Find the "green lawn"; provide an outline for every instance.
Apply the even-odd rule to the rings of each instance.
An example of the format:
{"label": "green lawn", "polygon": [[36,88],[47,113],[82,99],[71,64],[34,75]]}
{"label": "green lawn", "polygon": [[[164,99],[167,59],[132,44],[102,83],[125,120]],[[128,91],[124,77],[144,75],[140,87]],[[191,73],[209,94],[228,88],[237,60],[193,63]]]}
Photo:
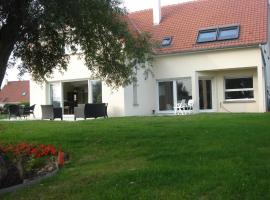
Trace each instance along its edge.
{"label": "green lawn", "polygon": [[0,120],[3,119],[7,119],[7,115],[5,114],[0,114]]}
{"label": "green lawn", "polygon": [[61,145],[63,149],[71,154],[71,162],[55,176],[31,188],[22,190],[16,193],[3,196],[0,199],[23,199],[27,200],[34,199],[81,199],[85,200],[92,199],[113,199],[117,200],[136,199],[154,200],[161,199],[227,199],[270,199],[270,114],[208,114],[203,115],[168,117],[145,117],[113,118],[106,120],[93,120],[74,122],[31,121],[27,122],[0,122],[0,142],[27,142],[52,144],[56,146]]}

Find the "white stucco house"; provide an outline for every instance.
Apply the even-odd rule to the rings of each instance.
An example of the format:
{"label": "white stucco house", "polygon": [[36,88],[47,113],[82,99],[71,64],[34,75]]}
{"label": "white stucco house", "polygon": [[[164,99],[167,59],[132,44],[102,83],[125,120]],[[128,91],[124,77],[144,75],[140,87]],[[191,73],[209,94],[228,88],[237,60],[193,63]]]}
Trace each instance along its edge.
{"label": "white stucco house", "polygon": [[154,113],[167,114],[173,113],[173,107],[183,99],[193,99],[195,103],[194,108],[195,112],[266,112],[268,107],[270,84],[269,13],[268,0],[201,0],[161,7],[160,0],[156,0],[155,8],[131,13],[127,16],[131,25],[139,32],[149,32],[153,39],[160,42],[160,47],[155,50],[154,60],[151,68],[151,73],[147,73],[143,70],[137,70],[138,82],[128,86],[113,90],[91,75],[83,61],[76,56],[71,57],[68,69],[64,74],[55,71],[52,78],[42,84],[30,81],[30,104],[36,104],[36,116],[41,116],[40,105],[49,104],[62,107],[65,115],[69,115],[73,113],[74,102],[81,103],[103,102],[108,103],[108,116],[119,116],[150,115]]}

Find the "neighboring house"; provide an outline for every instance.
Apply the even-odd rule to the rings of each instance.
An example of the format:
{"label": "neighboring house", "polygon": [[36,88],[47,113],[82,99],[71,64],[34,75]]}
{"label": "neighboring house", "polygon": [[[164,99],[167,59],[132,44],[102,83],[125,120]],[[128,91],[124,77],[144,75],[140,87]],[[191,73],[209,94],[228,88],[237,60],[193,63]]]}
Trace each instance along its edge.
{"label": "neighboring house", "polygon": [[5,86],[0,91],[0,106],[4,106],[6,104],[17,104],[21,103],[30,102],[30,96],[29,85],[29,81],[9,81],[11,82],[7,82]]}
{"label": "neighboring house", "polygon": [[[153,112],[166,114],[173,113],[173,107],[183,99],[191,99],[195,100],[194,112],[266,112],[269,97],[267,92],[270,88],[269,47],[269,21],[268,17],[269,9],[267,0],[202,0],[167,6],[160,8],[160,0],[156,0],[155,8],[132,13],[128,15],[130,25],[139,32],[149,32],[154,40],[160,42],[160,47],[155,49],[153,65],[146,70],[137,70],[138,82],[126,87],[113,90],[91,76],[91,72],[85,67],[84,62],[73,55],[67,71],[63,74],[55,72],[52,78],[40,85],[32,81],[30,85],[31,91],[31,104],[52,104],[63,107],[65,114],[72,114],[72,106],[76,103],[98,102],[102,100],[109,104],[108,111],[109,116],[151,115]],[[40,115],[40,110],[35,114]]]}

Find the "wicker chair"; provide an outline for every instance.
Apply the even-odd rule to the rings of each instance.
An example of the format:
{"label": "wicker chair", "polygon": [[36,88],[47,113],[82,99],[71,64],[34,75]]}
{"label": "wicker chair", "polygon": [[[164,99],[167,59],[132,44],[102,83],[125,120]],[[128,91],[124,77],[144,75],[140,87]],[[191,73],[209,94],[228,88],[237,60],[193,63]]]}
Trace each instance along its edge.
{"label": "wicker chair", "polygon": [[85,118],[83,119],[92,118],[96,118],[101,117],[108,118],[107,112],[107,108],[108,104],[104,103],[101,103],[97,104],[79,104],[77,108],[76,106],[74,109],[74,120],[76,120],[78,118]]}
{"label": "wicker chair", "polygon": [[24,107],[23,114],[25,117],[30,116],[32,114],[35,119],[34,111],[35,107],[35,104],[29,107],[29,106]]}
{"label": "wicker chair", "polygon": [[20,105],[9,105],[8,108],[8,116],[10,121],[11,116],[17,117],[21,117],[21,110],[19,106]]}
{"label": "wicker chair", "polygon": [[78,118],[85,118],[85,104],[78,104],[78,106],[76,107],[74,107],[74,120],[76,120]]}
{"label": "wicker chair", "polygon": [[59,119],[63,120],[63,116],[62,109],[61,107],[55,108],[53,108],[53,105],[41,105],[42,115],[42,119],[48,119],[53,120],[57,118],[61,118]]}

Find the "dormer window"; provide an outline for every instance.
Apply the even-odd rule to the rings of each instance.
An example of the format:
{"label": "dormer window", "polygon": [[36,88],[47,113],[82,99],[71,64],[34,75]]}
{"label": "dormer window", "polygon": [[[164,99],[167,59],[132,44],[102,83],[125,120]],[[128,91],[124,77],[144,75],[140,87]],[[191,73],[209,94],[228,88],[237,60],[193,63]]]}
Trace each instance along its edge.
{"label": "dormer window", "polygon": [[240,27],[238,26],[228,26],[224,27],[215,28],[200,30],[198,34],[197,41],[197,43],[213,42],[216,41],[229,40],[238,39],[239,37]]}
{"label": "dormer window", "polygon": [[172,37],[167,37],[163,38],[163,39],[161,43],[161,47],[167,47],[171,45],[172,41]]}

